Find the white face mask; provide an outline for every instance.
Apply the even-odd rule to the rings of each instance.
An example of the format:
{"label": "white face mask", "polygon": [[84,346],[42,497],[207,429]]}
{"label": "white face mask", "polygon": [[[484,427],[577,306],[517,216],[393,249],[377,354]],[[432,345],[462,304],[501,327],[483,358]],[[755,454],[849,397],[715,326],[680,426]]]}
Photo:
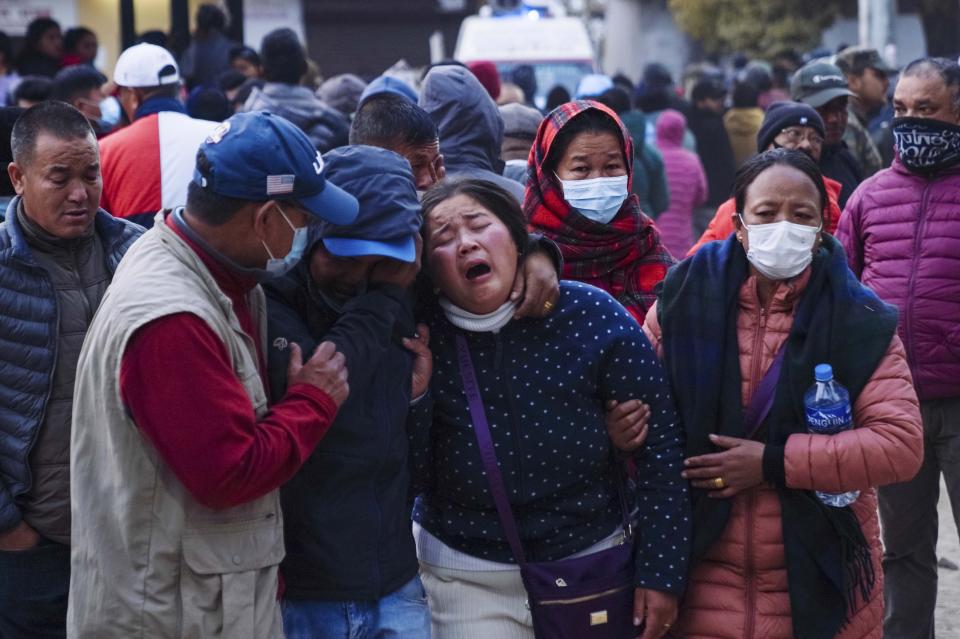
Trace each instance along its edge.
{"label": "white face mask", "polygon": [[740,215],[741,222],[748,233],[749,245],[746,258],[762,275],[774,280],[782,280],[791,278],[799,274],[811,263],[813,247],[821,227],[814,227],[783,221],[768,224],[746,225]]}
{"label": "white face mask", "polygon": [[616,177],[604,177],[580,180],[563,180],[557,177],[561,184],[565,200],[582,215],[593,221],[604,224],[609,223],[616,215],[628,195],[627,189],[628,175]]}

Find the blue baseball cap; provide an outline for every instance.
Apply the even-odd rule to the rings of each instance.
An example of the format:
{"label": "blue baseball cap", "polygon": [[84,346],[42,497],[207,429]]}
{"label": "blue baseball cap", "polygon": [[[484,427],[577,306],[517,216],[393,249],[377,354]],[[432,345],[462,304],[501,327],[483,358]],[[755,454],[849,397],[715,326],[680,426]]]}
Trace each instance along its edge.
{"label": "blue baseball cap", "polygon": [[412,263],[416,258],[415,238],[421,226],[420,206],[410,165],[404,157],[386,149],[362,145],[352,145],[332,150],[324,156],[328,181],[355,195],[359,203],[359,215],[349,224],[324,223],[320,227],[320,236],[324,246],[331,254],[342,257],[377,255]]}
{"label": "blue baseball cap", "polygon": [[403,81],[391,76],[384,76],[378,77],[368,84],[361,94],[358,104],[362,104],[369,98],[375,95],[383,93],[391,93],[407,99],[417,105],[418,98],[418,94],[413,88]]}
{"label": "blue baseball cap", "polygon": [[327,181],[323,158],[305,134],[288,120],[265,111],[255,111],[234,115],[216,127],[199,147],[198,158],[201,152],[207,160],[203,172],[198,162],[193,180],[201,187],[222,196],[251,201],[293,200],[321,220],[339,224],[349,224],[358,216],[357,198]]}

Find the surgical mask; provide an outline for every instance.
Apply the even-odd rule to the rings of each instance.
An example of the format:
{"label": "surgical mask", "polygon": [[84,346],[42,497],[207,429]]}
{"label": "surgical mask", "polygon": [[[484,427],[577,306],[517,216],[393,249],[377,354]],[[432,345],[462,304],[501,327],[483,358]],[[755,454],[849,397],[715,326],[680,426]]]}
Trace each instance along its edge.
{"label": "surgical mask", "polygon": [[814,227],[783,221],[772,223],[752,225],[745,225],[741,214],[740,219],[748,234],[749,244],[747,259],[761,274],[773,280],[783,280],[792,278],[799,274],[811,263],[813,247],[821,227]]}
{"label": "surgical mask", "polygon": [[616,177],[604,177],[581,180],[563,180],[556,176],[562,186],[564,199],[583,216],[595,222],[607,224],[615,217],[628,195],[627,187],[628,175]]}
{"label": "surgical mask", "polygon": [[261,240],[262,244],[266,250],[270,258],[267,263],[265,269],[266,274],[271,278],[276,278],[284,275],[288,272],[300,262],[306,249],[308,242],[308,226],[298,228],[294,227],[285,214],[279,205],[275,205],[280,212],[284,219],[294,232],[291,248],[287,255],[282,258],[275,258],[266,243]]}
{"label": "surgical mask", "polygon": [[117,99],[111,95],[99,102],[99,107],[101,114],[100,121],[109,129],[115,126],[120,121],[121,115],[121,107]]}
{"label": "surgical mask", "polygon": [[896,146],[901,161],[907,169],[914,173],[923,174],[932,174],[960,163],[960,126],[946,122],[929,118],[903,117],[892,120],[892,129]]}

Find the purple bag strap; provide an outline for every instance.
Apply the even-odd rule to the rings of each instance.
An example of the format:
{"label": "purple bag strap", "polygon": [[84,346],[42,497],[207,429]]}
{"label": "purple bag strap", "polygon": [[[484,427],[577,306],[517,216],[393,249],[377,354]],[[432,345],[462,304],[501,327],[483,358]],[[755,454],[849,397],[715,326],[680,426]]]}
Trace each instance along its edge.
{"label": "purple bag strap", "polygon": [[761,380],[750,401],[744,413],[744,422],[746,433],[746,439],[753,439],[771,410],[786,351],[786,341],[778,352],[773,362]]}
{"label": "purple bag strap", "polygon": [[516,524],[499,467],[475,373],[465,337],[459,333],[455,336],[459,368],[468,402],[469,409],[480,453],[496,508],[505,534],[515,559],[520,566],[524,565],[526,561]]}

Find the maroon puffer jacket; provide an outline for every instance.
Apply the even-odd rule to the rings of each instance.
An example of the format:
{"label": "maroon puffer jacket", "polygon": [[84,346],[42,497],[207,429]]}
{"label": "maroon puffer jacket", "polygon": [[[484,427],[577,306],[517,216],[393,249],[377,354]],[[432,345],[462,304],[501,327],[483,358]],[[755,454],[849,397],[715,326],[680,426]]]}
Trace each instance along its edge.
{"label": "maroon puffer jacket", "polygon": [[896,158],[892,166],[864,181],[850,198],[841,216],[837,236],[847,252],[850,268],[884,300],[897,306],[900,312],[899,333],[905,345],[918,396],[921,400],[960,396],[960,166],[928,178],[910,173]]}

